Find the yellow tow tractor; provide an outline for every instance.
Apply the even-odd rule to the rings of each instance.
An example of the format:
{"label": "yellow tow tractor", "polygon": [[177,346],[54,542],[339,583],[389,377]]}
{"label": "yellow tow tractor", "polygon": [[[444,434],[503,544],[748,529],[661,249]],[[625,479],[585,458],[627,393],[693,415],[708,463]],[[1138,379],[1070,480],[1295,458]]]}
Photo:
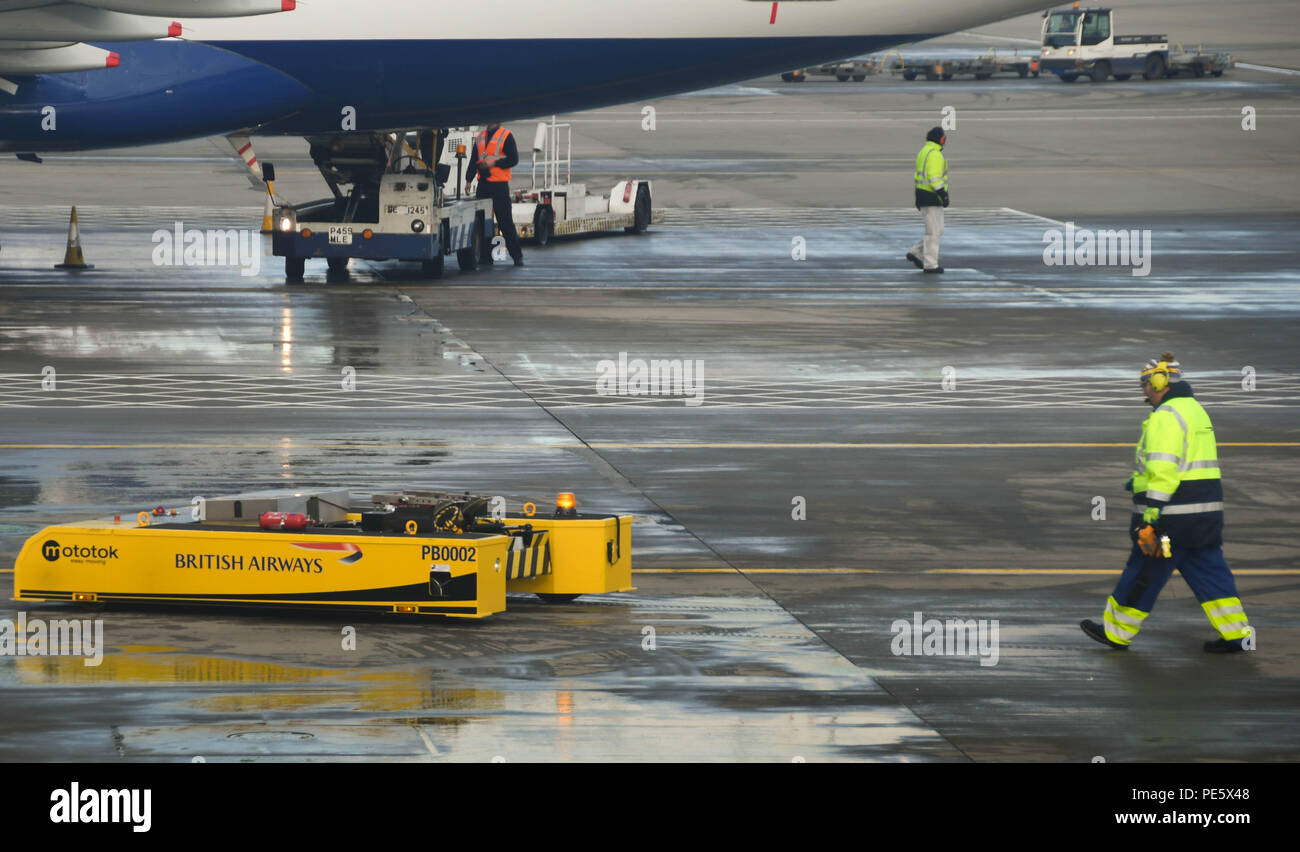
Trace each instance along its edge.
{"label": "yellow tow tractor", "polygon": [[560,494],[553,515],[542,517],[531,502],[514,515],[506,511],[504,498],[429,491],[401,491],[374,495],[369,506],[353,506],[347,491],[282,493],[266,492],[196,500],[180,509],[156,508],[133,516],[52,526],[27,539],[15,563],[14,600],[288,606],[480,618],[506,610],[506,592],[534,593],[546,601],[569,601],[581,595],[631,590],[631,516],[579,514],[573,494]]}

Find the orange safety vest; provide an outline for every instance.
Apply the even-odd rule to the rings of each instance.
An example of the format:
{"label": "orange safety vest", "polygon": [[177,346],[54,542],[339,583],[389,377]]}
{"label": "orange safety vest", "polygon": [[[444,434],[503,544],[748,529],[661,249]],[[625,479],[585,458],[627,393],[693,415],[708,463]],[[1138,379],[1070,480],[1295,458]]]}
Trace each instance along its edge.
{"label": "orange safety vest", "polygon": [[[481,161],[485,156],[498,157],[504,156],[504,143],[509,131],[502,126],[498,128],[489,143],[486,136],[487,130],[480,131],[476,139],[477,158]],[[511,170],[507,168],[492,167],[489,171],[486,179],[491,182],[508,182],[511,177]]]}

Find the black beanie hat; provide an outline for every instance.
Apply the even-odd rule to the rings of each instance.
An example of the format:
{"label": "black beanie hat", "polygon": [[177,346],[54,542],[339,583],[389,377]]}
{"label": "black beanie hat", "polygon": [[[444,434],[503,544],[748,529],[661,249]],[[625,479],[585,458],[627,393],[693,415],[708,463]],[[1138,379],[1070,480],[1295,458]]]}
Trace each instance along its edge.
{"label": "black beanie hat", "polygon": [[926,136],[927,141],[931,142],[940,143],[940,140],[947,134],[942,127],[936,126],[929,131]]}

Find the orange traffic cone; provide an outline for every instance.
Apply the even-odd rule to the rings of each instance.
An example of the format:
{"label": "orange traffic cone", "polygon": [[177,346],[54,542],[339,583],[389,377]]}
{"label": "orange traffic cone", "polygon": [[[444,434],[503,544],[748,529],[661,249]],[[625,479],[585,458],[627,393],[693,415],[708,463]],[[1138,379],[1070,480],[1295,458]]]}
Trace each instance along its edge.
{"label": "orange traffic cone", "polygon": [[55,269],[68,269],[72,270],[93,269],[93,266],[85,262],[79,240],[78,221],[76,207],[72,207],[66,251],[63,263],[55,265]]}

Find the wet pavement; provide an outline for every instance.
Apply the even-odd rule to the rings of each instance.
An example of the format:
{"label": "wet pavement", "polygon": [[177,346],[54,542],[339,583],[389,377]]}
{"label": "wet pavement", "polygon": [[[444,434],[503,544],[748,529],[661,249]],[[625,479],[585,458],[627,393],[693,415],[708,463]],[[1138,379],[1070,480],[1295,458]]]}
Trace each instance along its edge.
{"label": "wet pavement", "polygon": [[[0,563],[9,566],[23,540],[47,524],[252,489],[439,487],[541,502],[571,490],[588,509],[632,514],[636,592],[554,606],[513,598],[506,613],[472,624],[181,609],[104,609],[104,665],[67,658],[0,658],[0,759],[72,760],[796,760],[1297,760],[1299,580],[1293,524],[1300,480],[1300,376],[1294,194],[1272,184],[1253,209],[1243,199],[1280,171],[1293,184],[1296,115],[1271,77],[1248,91],[1255,103],[1278,108],[1267,135],[1180,141],[1188,157],[1163,155],[1159,181],[1138,177],[1156,121],[1112,122],[1123,113],[1182,111],[1188,86],[1109,88],[1086,97],[1130,147],[1090,161],[1090,141],[1033,114],[1042,87],[1001,107],[986,89],[962,89],[1011,133],[1037,126],[1053,134],[1023,166],[1055,171],[1066,192],[1050,192],[1031,176],[1020,199],[1002,177],[1019,167],[1000,134],[969,133],[964,154],[972,186],[949,212],[941,276],[923,276],[901,258],[919,234],[919,218],[899,196],[919,133],[938,120],[939,102],[872,83],[708,95],[667,100],[652,135],[609,110],[574,117],[596,173],[653,171],[666,222],[641,238],[618,234],[528,250],[528,264],[427,281],[399,263],[360,263],[334,281],[310,264],[305,286],[286,286],[272,257],[213,267],[154,263],[157,230],[256,227],[261,203],[225,165],[52,157],[43,169],[55,190],[35,199],[26,163],[0,167],[18,195],[0,214]],[[1174,577],[1133,651],[1108,652],[1079,633],[1078,619],[1097,616],[1128,548],[1124,481],[1144,410],[1134,379],[1138,365],[1164,348],[1176,353],[1215,421],[1229,506],[1227,555],[1260,638],[1258,651],[1226,660],[1198,650],[1211,631],[1185,585]],[[928,618],[998,622],[997,658],[894,655],[895,621]],[[1046,266],[1045,233],[1077,229],[1150,231],[1149,266]],[[853,182],[826,173],[843,127],[817,125],[817,110],[870,117],[881,96],[900,105],[896,120],[856,129],[877,154],[850,153]],[[680,360],[692,378],[655,395],[599,379],[638,359]],[[55,272],[77,174],[99,174],[78,202],[89,272]],[[159,179],[140,194],[170,198],[165,207],[121,203],[142,167]],[[731,119],[744,134],[706,147],[696,120]],[[1227,88],[1194,89],[1215,121],[1232,116]],[[1261,160],[1228,175],[1215,169],[1256,144]],[[67,608],[23,604],[29,617],[65,618]],[[1094,185],[1113,160],[1130,176]],[[342,650],[342,627],[356,627],[357,651]],[[287,192],[307,172],[287,158]]]}
{"label": "wet pavement", "polygon": [[[512,597],[507,623],[404,623],[391,619],[303,615],[255,618],[226,612],[104,613],[106,637],[128,631],[133,645],[115,646],[98,668],[70,658],[16,658],[5,681],[7,723],[0,750],[7,760],[335,760],[594,760],[613,761],[696,760],[953,760],[960,753],[853,664],[832,652],[769,598],[754,595],[745,580],[730,575],[703,582],[699,594],[621,594],[560,607]],[[356,651],[341,650],[344,627],[356,629]]]}

